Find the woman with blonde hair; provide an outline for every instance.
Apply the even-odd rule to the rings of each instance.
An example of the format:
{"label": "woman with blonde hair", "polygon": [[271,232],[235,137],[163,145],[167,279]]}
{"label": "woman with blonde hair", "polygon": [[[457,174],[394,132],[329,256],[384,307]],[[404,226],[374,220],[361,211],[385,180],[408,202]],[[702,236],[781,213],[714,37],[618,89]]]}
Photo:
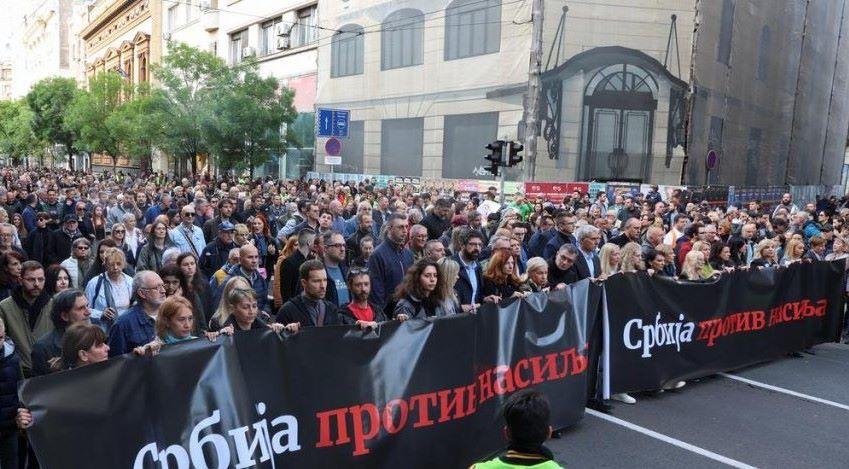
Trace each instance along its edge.
{"label": "woman with blonde hair", "polygon": [[468,312],[472,310],[471,306],[467,305],[468,311],[461,309],[454,287],[459,277],[460,266],[457,262],[449,258],[443,257],[437,263],[437,274],[445,280],[436,284],[441,290],[437,296],[442,299],[441,306],[446,315],[456,314],[462,312]]}
{"label": "woman with blonde hair", "polygon": [[624,273],[641,271],[645,270],[645,265],[643,261],[642,250],[640,244],[633,242],[628,242],[621,249],[621,264],[620,271]]}
{"label": "woman with blonde hair", "polygon": [[710,260],[711,246],[709,242],[703,241],[696,241],[692,246],[692,250],[700,251],[703,255],[706,261],[702,269],[702,278],[708,278],[714,275],[716,272],[712,265],[711,265],[709,261]]}
{"label": "woman with blonde hair", "polygon": [[242,282],[236,281],[242,277],[232,277],[225,285],[218,309],[210,322],[209,330],[215,332],[230,333],[238,331],[244,331],[269,328],[278,333],[285,329],[291,332],[297,332],[301,326],[298,322],[286,325],[278,323],[268,323],[259,317],[259,311],[256,292],[242,278]]}
{"label": "woman with blonde hair", "polygon": [[701,251],[694,249],[686,254],[679,276],[680,279],[695,281],[704,280],[710,277],[703,276],[703,268],[706,262],[704,255]]}
{"label": "woman with blonde hair", "polygon": [[792,237],[787,243],[784,251],[784,255],[781,261],[781,266],[787,266],[795,262],[801,261],[805,251],[805,246],[803,241]]}
{"label": "woman with blonde hair", "polygon": [[764,239],[757,244],[755,248],[754,258],[750,265],[752,267],[775,267],[779,265],[776,253],[775,244],[773,240],[769,239]]}
{"label": "woman with blonde hair", "polygon": [[548,282],[548,263],[543,257],[533,257],[527,261],[526,270],[523,284],[526,290],[532,293],[549,291],[550,288]]}
{"label": "woman with blonde hair", "polygon": [[620,271],[622,259],[621,250],[618,245],[611,243],[605,243],[601,248],[599,258],[600,256],[601,272],[600,278],[606,278],[613,274],[617,273]]}
{"label": "woman with blonde hair", "polygon": [[220,330],[229,319],[230,314],[230,310],[227,306],[225,300],[229,295],[232,290],[238,288],[246,290],[251,289],[251,286],[245,278],[240,276],[236,276],[231,278],[225,283],[220,297],[221,299],[210,321],[208,330],[213,331]]}

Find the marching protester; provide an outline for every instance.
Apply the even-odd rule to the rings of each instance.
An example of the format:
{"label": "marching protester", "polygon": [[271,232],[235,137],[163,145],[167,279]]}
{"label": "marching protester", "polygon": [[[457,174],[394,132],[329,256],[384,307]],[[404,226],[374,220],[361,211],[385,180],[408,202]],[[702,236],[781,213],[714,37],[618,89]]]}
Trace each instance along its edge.
{"label": "marching protester", "polygon": [[496,303],[513,298],[522,298],[526,295],[521,289],[522,283],[517,272],[516,262],[510,251],[506,250],[501,250],[494,252],[483,272],[482,294],[483,301]]}
{"label": "marching protester", "polygon": [[548,263],[541,257],[533,257],[528,260],[526,269],[525,278],[523,285],[523,289],[531,293],[546,292],[550,290],[548,278]]}
{"label": "marching protester", "polygon": [[182,275],[181,282],[181,295],[190,301],[193,306],[194,322],[196,329],[193,333],[198,334],[206,329],[206,325],[213,313],[214,307],[213,293],[209,285],[208,281],[204,279],[197,267],[197,260],[193,253],[182,253],[177,258],[176,263]]}
{"label": "marching protester", "polygon": [[407,242],[409,224],[406,216],[394,212],[385,223],[387,230],[384,240],[376,249],[369,261],[369,269],[372,279],[371,301],[384,309],[384,312],[394,312],[397,299],[393,293],[404,277],[405,273],[414,262],[412,252],[405,246]]}
{"label": "marching protester", "polygon": [[133,305],[117,318],[109,331],[108,343],[110,357],[130,353],[137,347],[142,346],[153,340],[155,336],[154,330],[155,320],[161,305],[165,299],[165,286],[158,274],[152,271],[143,271],[136,274],[132,281],[132,293]]}
{"label": "marching protester", "polygon": [[[299,267],[299,275],[301,286],[301,293],[293,297],[284,304],[277,315],[277,322],[290,327],[319,327],[338,324],[338,306],[325,298],[328,291],[328,279],[326,267],[320,260],[308,260]],[[342,240],[341,234],[336,233],[331,236]],[[345,288],[347,294],[347,284]]]}
{"label": "marching protester", "polygon": [[362,328],[375,328],[378,324],[388,320],[382,310],[369,302],[369,298],[371,283],[367,269],[353,268],[348,272],[348,288],[352,300],[338,311],[338,316],[340,324],[351,325],[355,325]]}
{"label": "marching protester", "polygon": [[92,256],[90,255],[91,247],[91,242],[85,237],[75,239],[72,244],[71,256],[62,261],[60,265],[66,269],[70,277],[72,288],[82,288],[81,280],[90,267],[92,262]]}
{"label": "marching protester", "polygon": [[124,272],[125,264],[124,253],[116,248],[106,248],[103,252],[103,259],[104,271],[88,281],[85,291],[92,309],[93,316],[97,319],[102,319],[104,325],[111,325],[117,317],[126,311],[130,306],[133,289],[133,278]]}
{"label": "marching protester", "polygon": [[88,300],[83,291],[76,289],[70,289],[57,294],[52,301],[50,316],[53,326],[53,330],[42,336],[34,343],[32,350],[32,367],[33,377],[57,371],[56,360],[61,359],[63,338],[67,328],[76,323],[89,323],[91,314]]}
{"label": "marching protester", "polygon": [[20,285],[13,290],[10,297],[0,301],[0,319],[4,323],[6,335],[12,339],[16,345],[24,375],[28,377],[33,376],[31,352],[36,340],[52,330],[53,326],[50,319],[49,305],[50,297],[45,290],[45,271],[41,264],[36,261],[26,261],[21,266]]}
{"label": "marching protester", "polygon": [[299,270],[301,265],[308,260],[313,258],[313,249],[317,236],[316,232],[310,229],[303,229],[297,235],[297,249],[284,259],[282,256],[278,261],[278,266],[275,271],[279,288],[279,297],[275,295],[275,304],[281,305],[293,297],[299,292]]}
{"label": "marching protester", "polygon": [[139,251],[136,266],[136,271],[148,270],[157,271],[163,267],[163,256],[165,251],[170,248],[175,247],[168,234],[168,225],[160,220],[152,224],[147,240],[141,247]]}
{"label": "marching protester", "polygon": [[53,264],[46,269],[45,274],[45,292],[52,298],[57,294],[70,288],[72,288],[70,276],[68,270],[58,264]]}
{"label": "marching protester", "polygon": [[399,320],[418,319],[447,316],[451,314],[444,306],[445,298],[441,296],[445,290],[441,285],[446,280],[439,276],[438,265],[425,259],[414,264],[406,273],[402,281],[397,287],[394,294],[396,301],[393,317]]}

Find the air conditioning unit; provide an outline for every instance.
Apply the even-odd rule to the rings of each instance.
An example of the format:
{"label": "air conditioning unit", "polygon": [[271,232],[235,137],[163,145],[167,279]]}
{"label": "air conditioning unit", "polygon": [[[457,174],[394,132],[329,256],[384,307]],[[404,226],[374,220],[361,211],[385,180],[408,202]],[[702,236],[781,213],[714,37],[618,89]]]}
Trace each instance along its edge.
{"label": "air conditioning unit", "polygon": [[202,11],[206,11],[212,8],[213,8],[211,1],[207,0],[202,0],[200,3],[200,7]]}
{"label": "air conditioning unit", "polygon": [[293,25],[286,23],[279,23],[275,25],[275,35],[279,37],[282,36],[289,36]]}
{"label": "air conditioning unit", "polygon": [[248,46],[250,47],[244,47],[242,50],[242,56],[243,58],[256,56],[256,49],[253,47]]}

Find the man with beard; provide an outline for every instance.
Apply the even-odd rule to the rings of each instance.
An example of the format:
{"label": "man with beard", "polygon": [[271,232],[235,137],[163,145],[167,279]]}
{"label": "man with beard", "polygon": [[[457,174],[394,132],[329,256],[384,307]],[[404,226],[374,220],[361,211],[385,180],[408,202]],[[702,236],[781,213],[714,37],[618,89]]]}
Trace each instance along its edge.
{"label": "man with beard", "polygon": [[300,267],[304,262],[312,258],[312,251],[317,235],[313,230],[305,229],[298,234],[298,247],[292,254],[280,262],[279,275],[275,276],[279,284],[279,298],[276,302],[282,305],[296,295],[299,289],[298,282],[298,275]]}
{"label": "man with beard", "polygon": [[337,313],[338,309],[335,305],[325,299],[327,288],[327,279],[325,267],[320,260],[310,260],[303,263],[298,270],[302,289],[302,293],[294,297],[284,304],[276,318],[277,322],[284,324],[288,326],[294,323],[298,323],[300,327],[320,327],[330,325],[334,325],[338,323]]}
{"label": "man with beard", "polygon": [[421,221],[421,225],[425,227],[427,232],[427,239],[439,239],[443,233],[451,227],[450,219],[451,211],[451,201],[447,199],[438,199],[435,204],[430,213]]}
{"label": "man with beard", "polygon": [[213,240],[217,238],[221,224],[225,222],[231,224],[233,227],[238,221],[233,217],[234,203],[229,199],[224,198],[218,204],[219,213],[216,217],[206,221],[203,226],[203,230],[204,238],[208,240]]}
{"label": "man with beard", "polygon": [[411,251],[405,247],[407,240],[409,223],[407,218],[404,214],[394,213],[386,222],[387,228],[385,241],[379,245],[369,260],[369,269],[373,282],[371,297],[371,301],[380,307],[389,316],[394,311],[395,301],[392,297],[396,288],[401,282],[407,270],[414,262],[413,255]]}
{"label": "man with beard", "polygon": [[47,190],[46,199],[41,205],[41,211],[50,214],[50,219],[47,227],[53,230],[58,229],[60,221],[59,221],[62,214],[63,205],[59,203],[57,191],[52,188]]}
{"label": "man with beard", "polygon": [[349,273],[347,282],[349,291],[351,296],[351,302],[339,310],[339,323],[350,325],[355,325],[361,328],[376,328],[379,323],[387,320],[385,314],[379,308],[368,301],[371,289],[371,280],[367,269],[352,269]]}
{"label": "man with beard", "polygon": [[22,369],[25,377],[32,377],[32,360],[31,356],[32,348],[37,339],[52,331],[53,327],[48,308],[50,298],[45,289],[45,272],[41,263],[34,261],[25,261],[21,267],[21,279],[20,286],[15,289],[9,297],[0,302],[0,318],[6,326],[6,334],[14,342],[20,357]]}
{"label": "man with beard", "polygon": [[132,296],[136,299],[136,303],[119,316],[110,330],[108,344],[110,348],[108,356],[112,357],[132,352],[134,348],[146,345],[156,337],[155,330],[155,324],[159,309],[165,299],[165,287],[164,283],[158,274],[152,271],[146,270],[137,273],[133,279],[132,290]]}
{"label": "man with beard", "polygon": [[361,240],[365,237],[374,238],[373,231],[373,218],[371,214],[361,212],[356,215],[357,223],[357,230],[350,236],[346,239],[346,247],[350,260],[352,261],[361,257]]}
{"label": "man with beard", "polygon": [[324,253],[323,259],[328,283],[325,298],[339,308],[350,301],[350,296],[346,279],[349,268],[345,264],[345,241],[341,233],[337,231],[331,230],[322,235],[323,239]]}
{"label": "man with beard", "polygon": [[478,262],[483,246],[483,236],[478,230],[470,230],[461,241],[462,245],[462,250],[456,255],[452,257],[459,264],[460,269],[455,287],[457,297],[463,311],[467,312],[475,310],[481,301],[481,296],[483,275],[481,266]]}
{"label": "man with beard", "polygon": [[137,219],[141,219],[142,215],[140,210],[135,207],[135,198],[130,194],[119,194],[117,197],[117,203],[107,212],[107,226],[123,223],[124,217],[127,214],[133,214]]}

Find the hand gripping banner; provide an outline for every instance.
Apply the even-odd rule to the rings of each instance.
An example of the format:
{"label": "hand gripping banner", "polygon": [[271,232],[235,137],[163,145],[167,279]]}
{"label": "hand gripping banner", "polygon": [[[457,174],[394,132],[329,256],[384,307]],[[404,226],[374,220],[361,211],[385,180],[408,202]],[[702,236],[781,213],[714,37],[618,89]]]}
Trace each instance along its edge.
{"label": "hand gripping banner", "polygon": [[125,357],[26,381],[20,389],[21,401],[31,410],[35,421],[28,433],[43,468],[93,468],[402,467],[464,467],[504,446],[500,406],[509,395],[528,386],[546,393],[552,405],[552,422],[557,428],[575,424],[583,414],[587,380],[587,330],[593,324],[602,289],[585,281],[561,293],[539,294],[498,307],[489,304],[478,313],[436,320],[385,323],[378,331],[366,332],[343,326],[311,329],[283,338],[269,331],[241,332],[213,343],[202,339],[167,347],[156,357]]}
{"label": "hand gripping banner", "polygon": [[737,271],[706,283],[680,282],[669,278],[639,274],[614,275],[605,282],[605,364],[605,374],[611,393],[654,390],[676,381],[700,377],[782,357],[790,352],[799,351],[817,344],[838,339],[843,316],[844,262],[797,263],[787,268],[768,268],[760,270]]}

